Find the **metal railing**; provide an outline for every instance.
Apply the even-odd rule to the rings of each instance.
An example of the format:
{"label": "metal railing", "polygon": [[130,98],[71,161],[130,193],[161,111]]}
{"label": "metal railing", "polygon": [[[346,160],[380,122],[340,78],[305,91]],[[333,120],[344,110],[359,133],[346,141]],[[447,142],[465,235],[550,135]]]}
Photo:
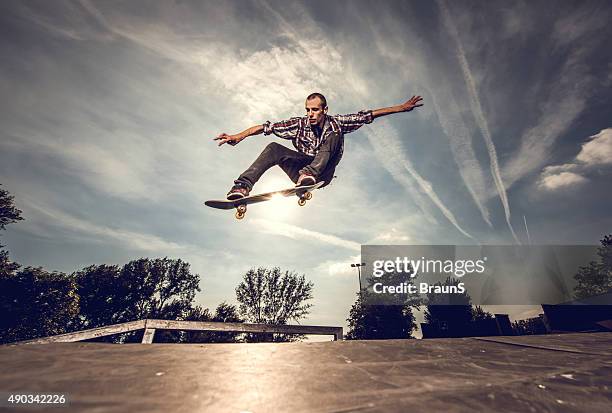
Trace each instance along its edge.
{"label": "metal railing", "polygon": [[75,342],[144,329],[142,344],[152,344],[156,330],[213,331],[248,333],[270,333],[293,334],[324,335],[332,335],[335,341],[343,339],[343,328],[331,326],[283,325],[213,322],[164,320],[154,319],[141,320],[112,325],[69,333],[23,341],[13,344],[40,344],[60,342]]}

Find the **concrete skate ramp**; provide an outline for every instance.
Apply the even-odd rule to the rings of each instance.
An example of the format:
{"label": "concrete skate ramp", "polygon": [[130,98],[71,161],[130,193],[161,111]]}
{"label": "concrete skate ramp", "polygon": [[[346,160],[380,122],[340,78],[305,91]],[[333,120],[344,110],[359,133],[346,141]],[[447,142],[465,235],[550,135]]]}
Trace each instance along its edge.
{"label": "concrete skate ramp", "polygon": [[[317,343],[262,344],[137,344],[121,345],[94,343],[57,343],[0,347],[0,392],[49,392],[66,394],[71,402],[67,408],[44,410],[61,412],[74,411],[115,412],[143,411],[152,412],[336,412],[438,411],[451,412],[492,411],[587,411],[600,412],[609,411],[612,401],[612,333],[422,340],[344,341]],[[19,408],[18,412],[42,410]]]}

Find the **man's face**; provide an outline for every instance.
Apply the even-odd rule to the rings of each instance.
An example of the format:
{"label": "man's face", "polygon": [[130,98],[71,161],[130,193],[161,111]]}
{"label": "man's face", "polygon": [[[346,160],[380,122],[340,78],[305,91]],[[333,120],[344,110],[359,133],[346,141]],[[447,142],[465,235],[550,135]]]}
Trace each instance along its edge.
{"label": "man's face", "polygon": [[327,111],[327,107],[323,107],[322,103],[320,98],[316,97],[306,101],[305,109],[311,126],[316,125],[322,127]]}

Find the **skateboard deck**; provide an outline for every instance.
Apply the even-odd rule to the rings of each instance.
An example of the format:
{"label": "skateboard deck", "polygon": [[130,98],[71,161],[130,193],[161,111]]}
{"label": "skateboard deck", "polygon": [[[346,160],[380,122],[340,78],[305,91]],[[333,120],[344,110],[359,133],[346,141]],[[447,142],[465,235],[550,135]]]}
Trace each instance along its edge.
{"label": "skateboard deck", "polygon": [[297,187],[254,195],[235,200],[210,200],[205,202],[205,205],[217,209],[236,209],[236,213],[235,215],[237,219],[243,219],[248,205],[267,201],[278,195],[285,197],[293,196],[294,195],[298,197],[298,203],[300,206],[304,206],[307,200],[312,199],[312,191],[321,187],[325,182],[319,182],[313,185]]}

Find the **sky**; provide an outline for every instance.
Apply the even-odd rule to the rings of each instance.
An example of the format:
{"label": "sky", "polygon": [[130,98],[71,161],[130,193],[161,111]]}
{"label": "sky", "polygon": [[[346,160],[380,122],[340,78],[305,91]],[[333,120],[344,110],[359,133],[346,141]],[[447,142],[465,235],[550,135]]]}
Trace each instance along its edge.
{"label": "sky", "polygon": [[[9,226],[1,239],[16,262],[70,273],[92,264],[122,264],[141,257],[168,257],[185,259],[202,278],[197,303],[212,309],[223,301],[235,303],[235,287],[249,268],[276,266],[305,276],[315,284],[312,313],[302,324],[344,326],[360,284],[351,263],[360,262],[360,245],[597,244],[604,235],[612,233],[612,118],[612,48],[612,4],[608,1],[398,1],[394,2],[340,1],[36,1],[0,1],[0,184],[14,196],[25,220]],[[244,220],[237,221],[231,212],[204,207],[204,200],[223,198],[235,179],[270,142],[291,143],[271,136],[252,136],[236,146],[219,146],[211,139],[223,132],[234,134],[254,125],[304,115],[304,97],[317,90],[327,97],[330,114],[343,114],[401,104],[414,95],[422,95],[424,106],[408,113],[390,115],[345,136],[345,154],[335,174],[339,177],[301,208],[293,197],[250,207]],[[254,193],[286,188],[292,184],[279,168],[273,168],[255,185]],[[515,319],[535,315],[538,308],[504,308]]]}

